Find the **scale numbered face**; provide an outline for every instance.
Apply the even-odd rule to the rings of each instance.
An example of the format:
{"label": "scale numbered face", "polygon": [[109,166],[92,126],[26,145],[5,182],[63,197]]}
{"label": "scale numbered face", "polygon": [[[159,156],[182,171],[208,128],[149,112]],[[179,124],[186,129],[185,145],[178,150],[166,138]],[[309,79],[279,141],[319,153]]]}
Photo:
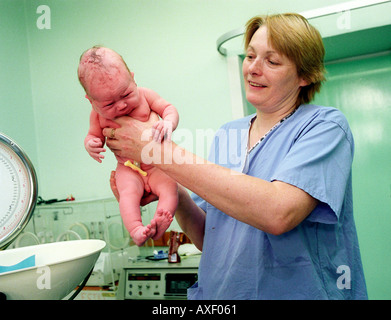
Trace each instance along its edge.
{"label": "scale numbered face", "polygon": [[37,196],[37,182],[34,169],[29,159],[16,143],[6,136],[0,133],[0,249],[6,247],[21,232],[28,222],[34,209]]}

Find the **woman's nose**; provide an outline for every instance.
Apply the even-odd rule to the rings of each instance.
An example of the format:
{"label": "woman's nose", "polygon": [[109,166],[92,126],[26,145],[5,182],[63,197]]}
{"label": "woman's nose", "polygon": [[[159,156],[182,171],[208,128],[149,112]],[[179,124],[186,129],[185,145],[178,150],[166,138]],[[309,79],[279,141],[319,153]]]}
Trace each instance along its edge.
{"label": "woman's nose", "polygon": [[249,72],[250,74],[254,74],[258,75],[262,73],[262,61],[258,59],[256,59],[250,64],[249,68]]}

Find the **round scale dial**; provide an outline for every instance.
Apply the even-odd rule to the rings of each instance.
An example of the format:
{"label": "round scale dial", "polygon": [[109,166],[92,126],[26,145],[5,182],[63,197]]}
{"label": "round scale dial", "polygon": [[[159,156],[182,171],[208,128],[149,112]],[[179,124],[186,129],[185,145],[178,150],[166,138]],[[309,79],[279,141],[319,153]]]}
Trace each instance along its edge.
{"label": "round scale dial", "polygon": [[5,135],[0,133],[0,250],[9,245],[18,235],[27,224],[35,207],[37,196],[37,180],[35,171],[28,157],[17,144]]}

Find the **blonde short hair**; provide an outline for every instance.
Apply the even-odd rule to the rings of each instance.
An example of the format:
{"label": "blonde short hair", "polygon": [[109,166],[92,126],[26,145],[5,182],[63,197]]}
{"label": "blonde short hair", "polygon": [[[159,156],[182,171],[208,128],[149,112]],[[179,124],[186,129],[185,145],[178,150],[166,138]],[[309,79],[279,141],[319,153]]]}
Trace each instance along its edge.
{"label": "blonde short hair", "polygon": [[295,13],[287,13],[264,16],[257,16],[249,20],[246,25],[245,38],[244,37],[246,51],[253,35],[262,26],[266,26],[270,45],[281,54],[286,56],[296,64],[298,75],[309,83],[307,86],[301,88],[298,98],[298,105],[309,103],[314,97],[316,92],[319,92],[323,81],[325,81],[325,74],[324,61],[325,50],[321,36],[317,29],[310,25],[304,17]]}

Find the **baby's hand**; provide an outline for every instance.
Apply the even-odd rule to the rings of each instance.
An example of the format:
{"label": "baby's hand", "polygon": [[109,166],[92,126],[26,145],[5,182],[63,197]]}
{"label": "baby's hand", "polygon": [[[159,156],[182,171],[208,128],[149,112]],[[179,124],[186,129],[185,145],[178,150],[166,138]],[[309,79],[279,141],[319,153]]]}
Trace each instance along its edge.
{"label": "baby's hand", "polygon": [[163,140],[164,137],[167,141],[171,141],[171,138],[173,129],[173,125],[171,121],[161,120],[160,120],[153,125],[152,130],[152,135],[154,140],[159,142]]}
{"label": "baby's hand", "polygon": [[102,141],[98,138],[94,138],[90,139],[86,142],[85,147],[90,156],[94,159],[100,163],[103,161],[100,159],[104,159],[104,156],[99,153],[107,151],[103,148],[102,147]]}

